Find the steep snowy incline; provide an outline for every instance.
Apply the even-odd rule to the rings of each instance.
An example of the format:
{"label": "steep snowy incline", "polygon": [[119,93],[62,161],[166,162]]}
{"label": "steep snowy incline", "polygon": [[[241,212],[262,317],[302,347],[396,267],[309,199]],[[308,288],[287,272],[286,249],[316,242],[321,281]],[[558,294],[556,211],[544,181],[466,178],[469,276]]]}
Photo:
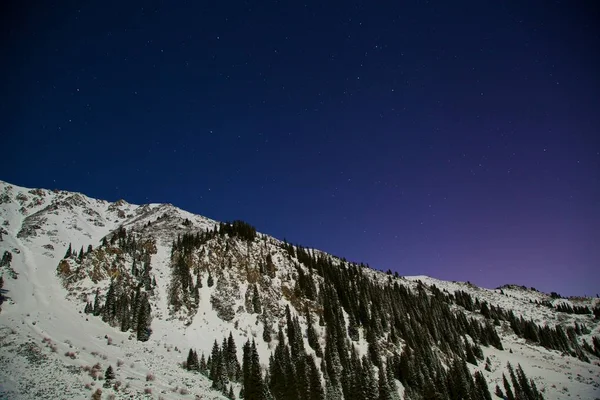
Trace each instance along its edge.
{"label": "steep snowy incline", "polygon": [[[81,312],[81,307],[66,297],[67,292],[56,275],[56,267],[70,243],[74,249],[96,247],[106,235],[121,225],[143,223],[145,215],[149,218],[156,212],[174,212],[175,208],[167,205],[151,205],[140,207],[121,201],[113,203],[91,199],[83,195],[59,191],[31,190],[0,182],[0,224],[4,230],[0,244],[1,254],[8,250],[12,255],[11,265],[3,270],[7,300],[3,305],[0,317],[0,371],[0,398],[46,398],[50,399],[87,398],[98,389],[121,396],[152,397],[152,393],[167,398],[184,398],[194,393],[206,398],[223,398],[210,389],[210,382],[203,377],[190,375],[176,366],[185,358],[173,344],[157,340],[147,344],[130,339],[130,335],[112,328],[97,318],[90,318]],[[121,386],[118,392],[112,388],[101,388],[102,383],[91,375],[101,376],[109,365],[113,366]],[[211,220],[198,217],[208,228]],[[9,269],[15,272],[15,279],[10,277]],[[92,367],[98,362],[100,367],[96,372]],[[165,326],[165,331],[171,330],[173,326]]]}
{"label": "steep snowy incline", "polygon": [[[243,342],[255,340],[263,370],[267,369],[278,340],[262,341],[266,329],[275,337],[279,328],[286,326],[286,306],[301,321],[302,339],[308,354],[316,356],[308,341],[304,313],[308,308],[316,315],[323,315],[322,293],[315,294],[312,300],[298,297],[300,276],[313,276],[298,254],[290,255],[284,242],[259,233],[251,241],[229,236],[211,236],[191,253],[177,253],[173,244],[185,237],[216,231],[220,223],[167,204],[132,205],[123,200],[112,203],[69,192],[22,188],[0,181],[0,254],[9,254],[11,259],[0,268],[8,298],[0,313],[0,398],[88,398],[100,387],[103,397],[132,398],[225,398],[211,388],[212,382],[202,375],[189,372],[180,367],[191,347],[208,357],[215,341],[219,343],[231,333],[237,345],[237,357],[241,360]],[[519,364],[543,391],[546,399],[600,399],[600,369],[597,356],[587,363],[554,350],[549,350],[519,338],[504,321],[496,328],[506,349],[483,347],[484,356],[490,359],[489,370],[469,364],[470,372],[481,371],[492,392],[506,371],[506,363]],[[591,344],[593,335],[600,337],[600,326],[594,316],[560,313],[550,306],[562,303],[594,307],[600,304],[598,299],[554,299],[543,293],[512,286],[499,289],[483,289],[467,283],[442,281],[424,276],[410,277],[393,276],[361,265],[361,274],[380,287],[397,284],[415,293],[425,288],[433,294],[433,286],[450,295],[458,291],[466,292],[473,298],[544,325],[569,327],[576,323],[586,326],[591,332],[580,336]],[[84,311],[86,304],[94,301],[97,291],[102,302],[106,300],[111,281],[138,282],[134,266],[149,268],[149,302],[151,306],[152,332],[147,342],[137,341],[130,328],[125,332]],[[180,309],[174,309],[172,281],[179,254],[190,275],[190,285],[197,288],[197,303],[186,299]],[[313,257],[329,259],[331,268],[338,268],[347,262],[314,249],[303,249]],[[143,252],[123,250],[116,239],[122,233],[143,248]],[[100,377],[109,365],[113,367],[120,385],[106,387]],[[352,342],[361,356],[368,355],[370,349],[361,326],[358,339]],[[482,314],[452,304],[453,312],[484,321]],[[325,348],[325,327],[313,321],[321,348]],[[258,290],[262,313],[253,312],[253,290]],[[323,276],[314,273],[314,286],[319,290],[324,281]],[[64,259],[69,244],[76,255]],[[242,386],[233,382],[234,391],[237,397]],[[405,391],[403,385],[396,380],[399,395]],[[347,322],[350,316],[343,310],[343,319]],[[316,357],[318,367],[323,358]]]}

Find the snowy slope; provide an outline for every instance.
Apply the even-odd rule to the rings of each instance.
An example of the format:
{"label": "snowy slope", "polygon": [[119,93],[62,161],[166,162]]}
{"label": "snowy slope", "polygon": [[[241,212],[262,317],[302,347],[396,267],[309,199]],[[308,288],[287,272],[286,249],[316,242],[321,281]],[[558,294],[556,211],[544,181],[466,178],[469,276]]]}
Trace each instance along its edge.
{"label": "snowy slope", "polygon": [[[217,222],[185,211],[168,204],[133,205],[122,200],[112,203],[69,192],[22,188],[0,181],[0,226],[2,234],[0,254],[9,251],[12,255],[11,267],[3,267],[4,286],[10,299],[3,304],[0,319],[0,398],[88,398],[104,382],[93,379],[88,369],[99,361],[102,375],[108,365],[112,365],[121,384],[120,389],[102,388],[104,397],[112,394],[120,398],[190,398],[195,395],[205,398],[223,398],[221,394],[210,389],[211,382],[201,375],[190,373],[177,365],[187,358],[187,349],[194,348],[208,356],[215,340],[219,343],[232,331],[241,361],[241,347],[247,339],[256,338],[261,362],[265,368],[275,343],[268,344],[260,340],[265,323],[247,310],[247,293],[252,282],[260,287],[268,323],[275,332],[285,321],[284,312],[286,305],[294,306],[294,299],[287,294],[294,289],[295,259],[288,258],[277,239],[260,234],[252,246],[242,241],[214,242],[206,245],[206,253],[192,260],[201,272],[202,287],[197,312],[191,316],[184,310],[174,313],[167,304],[169,279],[171,275],[171,244],[180,235],[214,229]],[[98,277],[91,273],[96,258],[103,254],[101,249],[83,261],[83,273],[67,283],[57,275],[57,267],[69,245],[76,251],[89,245],[96,249],[104,238],[121,227],[136,233],[138,240],[153,240],[157,248],[151,259],[152,273],[158,285],[151,299],[153,319],[151,336],[149,342],[141,342],[82,311],[87,301],[91,301],[97,288],[104,294],[109,284],[108,266],[102,266]],[[507,361],[521,364],[527,375],[535,380],[547,399],[577,398],[586,399],[600,398],[600,369],[597,358],[588,363],[527,343],[507,330],[501,334],[506,350],[483,349],[492,362],[492,372],[483,371],[492,391],[501,376]],[[414,289],[419,281],[453,293],[457,290],[468,292],[474,297],[532,319],[541,324],[561,324],[584,323],[592,330],[588,337],[600,335],[600,326],[591,316],[559,313],[530,301],[571,301],[551,298],[542,293],[513,288],[498,290],[483,289],[464,283],[447,282],[421,276],[400,278],[398,283]],[[271,254],[276,271],[272,278],[257,278],[248,271],[264,259],[265,254]],[[211,303],[217,297],[235,312],[233,317],[224,319]],[[373,280],[384,282],[390,277],[378,271],[367,270]],[[206,283],[209,269],[214,275],[216,284],[211,287]],[[594,306],[598,299],[582,299],[575,302]],[[127,266],[132,260],[125,254],[119,262]],[[362,338],[357,347],[366,354],[366,344]],[[316,326],[323,344],[323,328]],[[146,380],[151,373],[156,379]]]}
{"label": "snowy slope", "polygon": [[[492,360],[492,372],[486,375],[492,391],[497,383],[502,389],[502,372],[506,373],[505,365],[508,360],[514,365],[520,363],[527,375],[533,378],[538,386],[545,389],[544,395],[548,399],[561,399],[565,398],[592,399],[600,398],[600,364],[596,358],[591,365],[572,357],[564,357],[560,352],[533,345],[518,337],[514,333],[506,331],[502,337],[507,351],[499,351],[492,347],[484,348],[484,354]],[[546,301],[553,303],[564,302],[590,306],[590,308],[600,303],[599,298],[555,299],[544,293],[514,285],[508,285],[500,289],[488,289],[475,286],[469,283],[444,281],[425,276],[413,276],[404,278],[413,283],[419,281],[428,286],[434,285],[441,290],[451,293],[462,291],[469,293],[472,297],[498,306],[534,321],[539,324],[572,326],[574,322],[586,324],[592,331],[582,337],[590,342],[592,336],[600,336],[600,324],[589,315],[580,315],[559,313],[536,303]]]}
{"label": "snowy slope", "polygon": [[[142,397],[180,398],[179,390],[200,394],[205,398],[223,398],[208,388],[212,384],[204,377],[187,373],[176,366],[185,358],[182,353],[174,350],[180,338],[177,334],[169,341],[164,341],[172,329],[169,323],[156,324],[156,331],[166,333],[155,335],[154,340],[144,343],[129,339],[129,335],[112,328],[97,318],[90,318],[81,312],[81,306],[66,298],[67,292],[56,275],[56,266],[71,242],[74,249],[91,244],[97,247],[102,237],[122,224],[143,224],[144,217],[150,218],[156,213],[180,213],[183,218],[192,216],[169,205],[151,205],[140,207],[121,201],[113,203],[91,199],[81,194],[19,188],[2,182],[0,186],[0,206],[1,224],[5,231],[0,247],[1,253],[8,249],[14,255],[11,266],[18,274],[18,279],[12,279],[4,272],[6,290],[10,300],[4,303],[0,317],[2,348],[0,355],[2,365],[0,397],[15,398],[39,398],[38,394],[44,393],[46,398],[88,398],[103,383],[94,380],[79,368],[100,363],[102,375],[109,364],[116,368],[116,376],[122,383],[121,395],[133,394]],[[193,217],[199,225],[212,226],[214,222],[201,217]],[[149,372],[157,378],[153,381],[145,381]],[[68,352],[75,352],[74,360],[64,355]],[[144,395],[145,389],[150,389],[154,395]],[[103,389],[104,393],[112,393],[113,389]],[[108,345],[107,334],[113,341]]]}

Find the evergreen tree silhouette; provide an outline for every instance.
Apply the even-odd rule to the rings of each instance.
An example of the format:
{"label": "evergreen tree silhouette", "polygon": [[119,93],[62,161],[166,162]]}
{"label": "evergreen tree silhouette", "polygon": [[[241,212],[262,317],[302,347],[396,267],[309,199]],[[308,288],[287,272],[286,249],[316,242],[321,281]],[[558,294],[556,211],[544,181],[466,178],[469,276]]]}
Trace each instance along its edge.
{"label": "evergreen tree silhouette", "polygon": [[105,379],[108,381],[115,379],[115,374],[113,370],[112,365],[109,365],[105,372]]}

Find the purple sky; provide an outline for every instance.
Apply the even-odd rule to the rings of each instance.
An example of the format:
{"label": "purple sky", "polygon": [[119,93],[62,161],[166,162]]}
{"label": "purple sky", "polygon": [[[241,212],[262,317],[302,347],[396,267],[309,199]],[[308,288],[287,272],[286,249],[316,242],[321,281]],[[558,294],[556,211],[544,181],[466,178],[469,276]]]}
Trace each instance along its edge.
{"label": "purple sky", "polygon": [[593,2],[383,2],[251,2],[147,6],[147,2],[105,2],[95,5],[69,1],[26,8],[15,5],[4,14],[10,32],[3,49],[4,101],[0,103],[1,139],[0,178],[19,185],[72,190],[111,200],[124,198],[133,203],[166,202],[220,220],[245,219],[263,232],[404,275],[425,274],[445,279],[469,281],[489,288],[513,282],[563,294],[595,294],[600,292],[600,77],[598,11]]}

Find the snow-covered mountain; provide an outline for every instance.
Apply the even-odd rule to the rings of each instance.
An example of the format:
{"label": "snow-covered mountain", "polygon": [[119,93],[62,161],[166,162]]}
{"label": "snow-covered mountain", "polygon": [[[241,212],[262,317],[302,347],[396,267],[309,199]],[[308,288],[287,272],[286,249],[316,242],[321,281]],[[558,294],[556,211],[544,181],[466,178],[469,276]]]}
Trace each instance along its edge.
{"label": "snow-covered mountain", "polygon": [[[230,389],[237,399],[244,385],[242,377],[229,378],[220,392],[205,374],[185,369],[190,348],[207,357],[231,334],[240,364],[244,365],[243,343],[254,340],[262,371],[264,397],[282,398],[282,391],[291,386],[288,374],[284,385],[278,386],[277,365],[282,349],[283,331],[295,366],[289,370],[296,376],[316,376],[325,398],[460,398],[454,382],[456,359],[467,365],[472,398],[477,398],[475,385],[482,376],[493,397],[497,385],[506,396],[503,374],[511,382],[507,361],[526,376],[523,387],[532,381],[545,399],[600,399],[600,326],[599,322],[600,298],[564,298],[513,285],[495,289],[480,288],[468,283],[442,281],[423,276],[409,277],[388,274],[313,250],[295,246],[260,233],[245,223],[223,224],[167,204],[132,205],[123,200],[112,203],[65,191],[23,188],[0,181],[0,250],[4,300],[0,314],[0,398],[165,398],[224,398]],[[300,398],[317,387],[303,388],[298,377],[296,392]],[[114,380],[101,380],[110,365],[115,372]],[[354,367],[370,370],[360,380]],[[360,395],[352,391],[359,380],[362,384]],[[246,384],[246,400],[255,396]],[[385,393],[376,386],[387,379]]]}

